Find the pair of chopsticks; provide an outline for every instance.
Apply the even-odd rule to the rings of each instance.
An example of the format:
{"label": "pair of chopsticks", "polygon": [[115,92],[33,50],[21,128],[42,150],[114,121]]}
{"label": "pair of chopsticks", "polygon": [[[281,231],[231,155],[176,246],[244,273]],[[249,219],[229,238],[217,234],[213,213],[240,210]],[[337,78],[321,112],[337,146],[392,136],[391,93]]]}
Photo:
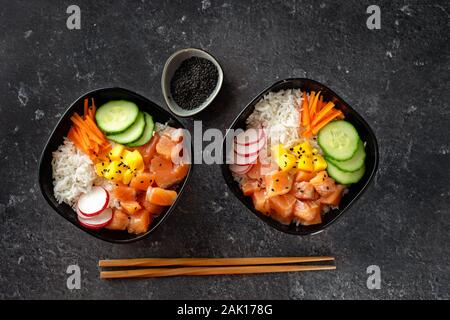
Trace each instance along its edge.
{"label": "pair of chopsticks", "polygon": [[315,265],[311,264],[303,265],[299,265],[300,263],[331,262],[335,261],[334,257],[326,256],[315,256],[311,257],[265,257],[243,258],[153,258],[131,259],[103,260],[99,260],[99,267],[106,268],[138,268],[135,269],[100,271],[100,279],[139,278],[168,277],[175,276],[196,276],[219,275],[247,274],[268,273],[293,272],[308,271],[331,270],[337,269],[334,264],[321,264]]}

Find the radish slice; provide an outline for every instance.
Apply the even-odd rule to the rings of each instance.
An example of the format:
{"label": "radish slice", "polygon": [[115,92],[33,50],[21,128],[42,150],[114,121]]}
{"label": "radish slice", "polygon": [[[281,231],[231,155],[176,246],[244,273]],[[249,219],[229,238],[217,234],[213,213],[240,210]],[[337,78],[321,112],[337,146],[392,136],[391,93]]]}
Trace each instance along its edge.
{"label": "radish slice", "polygon": [[231,164],[230,166],[230,170],[235,173],[238,174],[242,175],[250,171],[253,166],[251,165],[243,165]]}
{"label": "radish slice", "polygon": [[234,148],[235,146],[235,151],[238,155],[251,156],[259,153],[260,150],[265,146],[266,140],[264,134],[257,143],[255,143],[248,145],[242,145],[235,143]]}
{"label": "radish slice", "polygon": [[251,155],[245,156],[234,153],[234,164],[241,165],[247,165],[254,164],[256,161],[258,157],[258,154]]}
{"label": "radish slice", "polygon": [[87,219],[91,219],[95,217],[97,215],[88,216],[84,215],[77,207],[76,209],[77,214],[80,218]]}
{"label": "radish slice", "polygon": [[98,186],[94,186],[90,192],[81,196],[78,201],[77,206],[78,210],[85,216],[95,216],[101,213],[107,206],[109,202],[109,193],[103,188]]}
{"label": "radish slice", "polygon": [[263,130],[250,128],[243,132],[239,134],[235,137],[235,143],[239,145],[249,146],[250,145],[258,143],[264,133]]}
{"label": "radish slice", "polygon": [[81,217],[82,216],[78,215],[78,219],[81,225],[82,225],[87,228],[92,229],[98,229],[102,228],[108,224],[109,224],[113,217],[113,212],[111,208],[108,208],[104,210],[99,214],[94,217],[86,219]]}

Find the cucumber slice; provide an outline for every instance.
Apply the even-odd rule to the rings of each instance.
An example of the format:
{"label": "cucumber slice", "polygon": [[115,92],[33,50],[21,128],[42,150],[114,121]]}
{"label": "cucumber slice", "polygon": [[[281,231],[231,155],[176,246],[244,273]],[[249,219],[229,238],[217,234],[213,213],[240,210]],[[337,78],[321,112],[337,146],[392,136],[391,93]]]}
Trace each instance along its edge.
{"label": "cucumber slice", "polygon": [[108,139],[121,144],[125,144],[130,143],[137,140],[141,137],[144,132],[145,124],[144,115],[140,112],[135,122],[128,129],[123,132],[116,134],[107,136]]}
{"label": "cucumber slice", "polygon": [[331,177],[337,182],[341,184],[347,185],[351,184],[356,183],[364,176],[365,171],[365,167],[364,165],[359,169],[353,172],[346,172],[341,170],[335,166],[331,162],[327,162],[327,171],[330,177]]}
{"label": "cucumber slice", "polygon": [[361,168],[364,164],[365,159],[366,155],[363,142],[360,140],[358,144],[358,148],[356,152],[352,158],[348,160],[343,161],[339,161],[329,157],[326,157],[327,162],[330,162],[341,170],[347,172],[353,172]]}
{"label": "cucumber slice", "polygon": [[143,133],[141,137],[137,140],[128,144],[129,147],[137,147],[141,146],[145,144],[152,138],[154,130],[154,123],[152,118],[149,114],[144,112],[145,126],[144,132]]}
{"label": "cucumber slice", "polygon": [[135,123],[139,114],[139,110],[136,104],[132,102],[123,100],[116,100],[114,101],[110,101],[100,106],[96,112],[95,116],[97,124],[100,128],[103,131],[107,134],[114,134],[125,131],[127,129],[134,123]]}
{"label": "cucumber slice", "polygon": [[325,155],[339,161],[347,160],[353,157],[358,148],[358,142],[360,139],[358,133],[352,124],[346,121],[339,120],[331,122],[319,131],[317,140]]}

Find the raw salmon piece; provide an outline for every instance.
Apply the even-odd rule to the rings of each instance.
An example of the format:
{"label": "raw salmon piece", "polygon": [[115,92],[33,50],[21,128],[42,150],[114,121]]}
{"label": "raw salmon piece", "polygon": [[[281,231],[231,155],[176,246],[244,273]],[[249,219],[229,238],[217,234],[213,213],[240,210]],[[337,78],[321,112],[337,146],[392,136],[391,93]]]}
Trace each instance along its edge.
{"label": "raw salmon piece", "polygon": [[254,164],[250,170],[247,174],[247,175],[250,179],[259,180],[261,179],[261,165],[259,161],[257,161],[256,164]]}
{"label": "raw salmon piece", "polygon": [[180,182],[185,178],[189,171],[189,165],[187,164],[182,164],[174,166],[172,173],[174,178],[174,184]]}
{"label": "raw salmon piece", "polygon": [[313,184],[313,185],[316,190],[322,197],[326,197],[335,191],[336,187],[335,181],[331,178],[327,176],[329,175],[324,171],[320,171],[314,178],[310,180],[310,183]]}
{"label": "raw salmon piece", "polygon": [[261,189],[259,181],[255,180],[249,180],[247,181],[241,185],[241,188],[245,196],[249,196]]}
{"label": "raw salmon piece", "polygon": [[309,172],[301,170],[299,170],[296,175],[295,180],[296,182],[300,182],[304,181],[308,182],[317,175],[316,174],[315,172]]}
{"label": "raw salmon piece", "polygon": [[145,191],[149,188],[148,187],[152,185],[155,180],[155,174],[154,174],[147,172],[141,172],[143,173],[138,173],[137,176],[136,176],[132,178],[130,183],[130,187],[135,189],[138,190]]}
{"label": "raw salmon piece", "polygon": [[343,192],[345,188],[345,186],[341,185],[338,184],[333,192],[328,195],[325,197],[321,197],[319,200],[319,202],[325,204],[334,206],[338,206],[342,197]]}
{"label": "raw salmon piece", "polygon": [[177,196],[176,192],[172,190],[166,190],[162,188],[156,187],[149,187],[147,193],[147,200],[152,204],[158,205],[161,206],[170,206],[174,203]]}
{"label": "raw salmon piece", "polygon": [[167,188],[182,181],[186,176],[189,170],[189,165],[187,164],[174,165],[171,161],[159,155],[157,155],[152,159],[150,167],[150,171],[154,174],[156,183],[159,187],[163,188]]}
{"label": "raw salmon piece", "polygon": [[158,133],[154,133],[154,134],[150,141],[146,144],[140,147],[134,148],[139,151],[143,158],[145,164],[147,167],[154,156],[155,156],[156,152],[156,146],[158,142],[160,137]]}
{"label": "raw salmon piece", "polygon": [[135,214],[137,212],[142,208],[140,204],[136,201],[121,201],[120,204],[121,208],[127,213],[131,215]]}
{"label": "raw salmon piece", "polygon": [[143,204],[144,208],[150,212],[150,213],[154,215],[158,215],[161,214],[164,208],[163,206],[153,204],[148,201],[145,201]]}
{"label": "raw salmon piece", "polygon": [[292,189],[291,194],[293,194],[297,199],[304,200],[313,200],[318,198],[318,195],[314,187],[311,183],[303,181],[304,182],[295,182]]}
{"label": "raw salmon piece", "polygon": [[300,223],[305,226],[313,225],[322,223],[322,216],[319,212],[311,221],[300,220]]}
{"label": "raw salmon piece", "polygon": [[120,201],[135,201],[136,199],[137,194],[135,189],[124,185],[118,185],[112,190],[112,194],[114,198]]}
{"label": "raw salmon piece", "polygon": [[252,198],[255,209],[260,212],[266,215],[269,215],[270,211],[270,207],[269,202],[264,189],[256,191],[252,194]]}
{"label": "raw salmon piece", "polygon": [[157,153],[163,156],[167,159],[171,159],[172,151],[177,143],[171,140],[171,138],[165,135],[162,135],[156,145],[156,149]]}
{"label": "raw salmon piece", "polygon": [[289,172],[283,171],[278,171],[265,176],[265,181],[267,192],[268,197],[272,197],[277,195],[281,195],[289,193],[292,187],[293,181],[293,176],[288,173]]}
{"label": "raw salmon piece", "polygon": [[144,209],[144,210],[137,211],[135,215],[131,216],[130,215],[130,220],[127,229],[129,233],[139,234],[147,232],[149,228],[152,219],[150,212]]}
{"label": "raw salmon piece", "polygon": [[321,215],[321,206],[316,203],[312,201],[303,201],[297,200],[295,204],[294,211],[294,216],[300,221],[304,224],[304,222],[309,222],[313,221],[316,217]]}
{"label": "raw salmon piece", "polygon": [[291,223],[294,217],[294,207],[296,202],[296,198],[290,194],[282,194],[284,195],[279,195],[269,198],[269,202],[271,211],[271,216],[276,220],[282,223],[287,225]]}
{"label": "raw salmon piece", "polygon": [[150,165],[150,172],[158,174],[159,172],[164,173],[170,172],[173,168],[173,164],[170,159],[168,159],[160,155],[157,155],[151,160]]}
{"label": "raw salmon piece", "polygon": [[129,223],[129,216],[121,210],[115,209],[113,214],[113,218],[111,221],[105,228],[111,230],[126,230]]}

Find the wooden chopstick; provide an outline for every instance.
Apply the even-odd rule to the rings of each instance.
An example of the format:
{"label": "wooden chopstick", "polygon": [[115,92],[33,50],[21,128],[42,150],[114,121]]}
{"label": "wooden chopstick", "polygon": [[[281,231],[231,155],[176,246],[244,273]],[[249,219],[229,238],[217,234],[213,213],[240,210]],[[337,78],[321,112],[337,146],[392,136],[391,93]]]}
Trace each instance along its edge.
{"label": "wooden chopstick", "polygon": [[272,265],[294,263],[316,262],[327,261],[333,261],[335,257],[327,256],[313,256],[311,257],[263,257],[241,258],[151,258],[129,259],[101,260],[99,262],[99,267],[150,267],[173,266],[238,266],[261,265]]}
{"label": "wooden chopstick", "polygon": [[269,266],[266,265],[262,266],[244,266],[222,267],[193,267],[171,268],[160,268],[142,269],[130,270],[108,271],[103,271],[99,274],[101,279],[137,278],[167,277],[178,276],[194,276],[217,275],[227,275],[246,274],[267,273],[292,272],[306,271],[333,270],[337,267],[333,265],[281,265]]}

